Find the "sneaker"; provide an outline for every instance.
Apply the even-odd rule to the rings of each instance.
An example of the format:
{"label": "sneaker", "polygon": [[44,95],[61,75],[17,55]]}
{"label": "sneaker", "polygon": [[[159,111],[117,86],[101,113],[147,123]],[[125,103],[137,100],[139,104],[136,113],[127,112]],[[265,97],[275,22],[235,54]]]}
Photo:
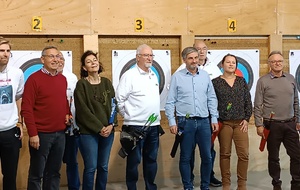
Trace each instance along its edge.
{"label": "sneaker", "polygon": [[222,182],[217,179],[214,177],[212,177],[210,181],[210,185],[214,187],[221,187],[222,186]]}

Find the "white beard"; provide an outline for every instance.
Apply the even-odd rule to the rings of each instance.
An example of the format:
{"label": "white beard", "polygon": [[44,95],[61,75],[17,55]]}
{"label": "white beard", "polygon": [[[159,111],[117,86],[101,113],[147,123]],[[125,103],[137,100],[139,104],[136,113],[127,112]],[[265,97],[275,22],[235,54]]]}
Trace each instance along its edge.
{"label": "white beard", "polygon": [[146,63],[145,66],[146,68],[150,68],[152,65],[152,63]]}

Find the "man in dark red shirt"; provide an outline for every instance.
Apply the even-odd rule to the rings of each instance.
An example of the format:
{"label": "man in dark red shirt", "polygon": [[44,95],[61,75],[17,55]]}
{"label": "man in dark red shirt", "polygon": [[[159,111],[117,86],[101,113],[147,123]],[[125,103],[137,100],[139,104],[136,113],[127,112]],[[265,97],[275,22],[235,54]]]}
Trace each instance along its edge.
{"label": "man in dark red shirt", "polygon": [[[25,121],[29,137],[29,141],[30,163],[27,189],[31,190],[48,189],[55,189],[59,190],[60,178],[60,171],[65,145],[65,126],[69,118],[69,108],[66,95],[67,83],[66,78],[57,72],[60,56],[58,49],[53,46],[48,46],[42,52],[41,61],[44,65],[42,69],[32,74],[28,79],[25,85],[22,104],[21,113]],[[43,180],[43,186],[41,189],[41,180]]]}

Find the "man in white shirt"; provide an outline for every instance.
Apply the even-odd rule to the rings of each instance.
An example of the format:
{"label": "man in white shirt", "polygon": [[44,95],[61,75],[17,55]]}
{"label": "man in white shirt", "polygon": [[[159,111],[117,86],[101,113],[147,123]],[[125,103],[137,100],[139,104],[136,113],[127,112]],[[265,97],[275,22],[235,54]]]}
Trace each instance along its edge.
{"label": "man in white shirt", "polygon": [[[210,77],[211,80],[223,74],[216,64],[211,63],[207,57],[207,54],[208,48],[205,43],[205,42],[201,40],[197,40],[193,46],[195,48],[199,51],[199,62],[198,64],[200,69],[202,69],[208,73]],[[216,155],[216,151],[214,150],[214,146],[213,144],[211,149],[212,163],[212,168],[210,181],[210,185],[214,187],[218,187],[222,186],[222,182],[219,180],[215,178],[214,174],[215,174],[213,170],[215,157]],[[191,169],[192,173],[191,175],[193,179],[194,177],[193,171],[194,165],[194,156],[191,157],[193,158],[191,161]],[[186,64],[184,63],[174,72],[176,72],[185,68],[186,68]]]}
{"label": "man in white shirt", "polygon": [[[145,190],[157,190],[157,185],[154,183],[157,171],[157,158],[159,143],[160,112],[160,105],[159,84],[158,79],[154,72],[151,69],[154,57],[152,48],[145,44],[138,46],[136,53],[136,58],[137,64],[132,68],[125,72],[122,76],[116,91],[116,97],[118,104],[120,114],[124,117],[124,120],[122,128],[123,131],[136,131],[144,133],[143,139],[139,140],[136,144],[136,147],[127,155],[126,174],[126,183],[128,190],[137,190],[136,184],[138,180],[138,167],[143,157],[143,175],[145,183]],[[148,129],[144,130],[143,127],[152,114],[158,118],[152,123]]]}
{"label": "man in white shirt", "polygon": [[69,103],[72,115],[73,120],[73,127],[70,127],[66,129],[66,139],[65,150],[63,160],[64,163],[66,163],[66,170],[68,186],[68,189],[77,190],[81,189],[80,188],[80,179],[79,175],[78,166],[77,155],[79,147],[79,129],[75,122],[75,108],[73,98],[73,94],[78,80],[76,75],[73,73],[69,71],[64,71],[65,61],[65,59],[62,53],[60,51],[60,59],[57,71],[65,76],[67,80],[67,96]]}

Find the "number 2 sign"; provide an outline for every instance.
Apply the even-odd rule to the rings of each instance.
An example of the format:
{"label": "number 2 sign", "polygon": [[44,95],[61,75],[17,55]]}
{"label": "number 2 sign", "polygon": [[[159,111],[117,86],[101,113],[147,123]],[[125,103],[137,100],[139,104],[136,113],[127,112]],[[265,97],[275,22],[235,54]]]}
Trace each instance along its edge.
{"label": "number 2 sign", "polygon": [[42,18],[39,16],[33,16],[32,19],[32,30],[37,31],[42,31]]}

